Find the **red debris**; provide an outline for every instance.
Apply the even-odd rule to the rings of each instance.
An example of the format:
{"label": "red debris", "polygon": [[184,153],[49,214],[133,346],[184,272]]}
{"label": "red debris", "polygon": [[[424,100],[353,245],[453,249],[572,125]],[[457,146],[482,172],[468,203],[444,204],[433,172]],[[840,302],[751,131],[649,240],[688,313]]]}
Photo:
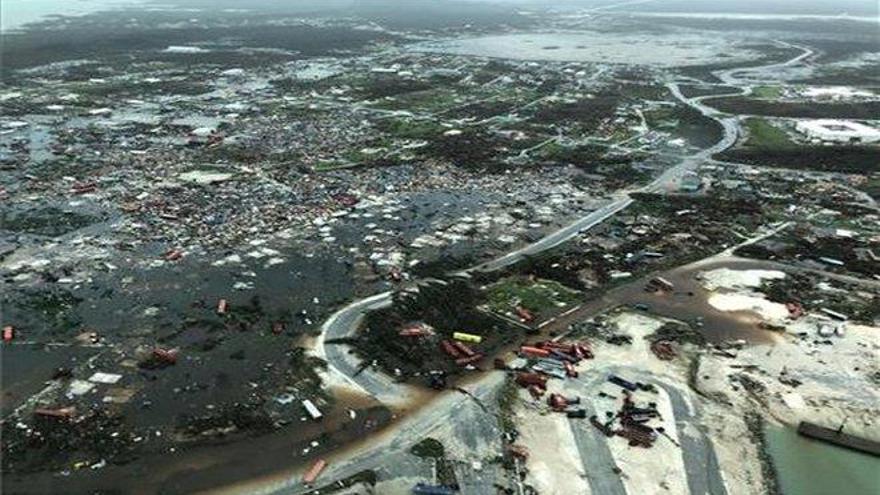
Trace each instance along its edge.
{"label": "red debris", "polygon": [[164,257],[166,261],[175,261],[181,259],[183,256],[183,251],[176,249],[171,249],[165,253]]}
{"label": "red debris", "polygon": [[73,406],[55,409],[43,408],[38,408],[34,410],[34,414],[39,416],[63,419],[69,419],[73,417],[76,412],[76,408]]}
{"label": "red debris", "polygon": [[468,357],[471,357],[477,354],[470,348],[470,347],[463,343],[458,341],[453,341],[452,344],[459,351],[464,355]]}
{"label": "red debris", "polygon": [[534,386],[538,386],[542,388],[546,388],[547,376],[537,373],[518,373],[515,379],[518,384],[523,387]]}
{"label": "red debris", "polygon": [[528,346],[520,346],[520,354],[523,355],[533,357],[547,357],[551,354],[549,350]]}
{"label": "red debris", "polygon": [[461,357],[461,354],[455,346],[448,340],[444,340],[440,343],[444,351],[451,357],[456,359]]}
{"label": "red debris", "polygon": [[75,183],[71,188],[70,192],[74,194],[84,194],[93,192],[97,190],[97,185],[93,182],[86,183]]}
{"label": "red debris", "polygon": [[652,343],[650,347],[652,351],[659,359],[664,360],[672,360],[677,354],[671,342],[663,340],[659,340]]}
{"label": "red debris", "polygon": [[344,206],[349,207],[356,205],[360,200],[355,196],[350,194],[339,194],[334,197],[340,204]]}
{"label": "red debris", "polygon": [[435,334],[429,327],[421,324],[416,324],[404,328],[399,331],[399,336],[410,337],[425,337],[430,336]]}
{"label": "red debris", "polygon": [[304,474],[302,479],[303,483],[307,485],[311,485],[317,478],[320,473],[325,469],[327,465],[327,461],[323,459],[318,459]]}
{"label": "red debris", "polygon": [[515,312],[522,322],[527,323],[531,322],[535,319],[535,315],[527,309],[521,306],[515,306]]}
{"label": "red debris", "polygon": [[521,445],[515,444],[511,444],[506,447],[511,456],[518,458],[524,461],[528,459],[529,455],[529,452],[527,448]]}
{"label": "red debris", "polygon": [[796,319],[804,315],[804,310],[803,306],[799,303],[795,302],[789,302],[785,304],[791,318]]}
{"label": "red debris", "polygon": [[155,358],[162,362],[169,364],[176,364],[178,351],[174,349],[170,350],[160,348],[156,348],[152,351]]}
{"label": "red debris", "polygon": [[568,402],[565,397],[559,394],[553,393],[548,398],[547,402],[550,407],[555,410],[558,411],[564,410],[567,406]]}
{"label": "red debris", "polygon": [[543,396],[544,392],[545,394],[545,389],[539,386],[535,385],[531,385],[527,389],[532,396],[533,398],[538,399]]}
{"label": "red debris", "polygon": [[478,361],[483,357],[481,354],[474,354],[474,355],[457,359],[456,362],[457,365],[462,366]]}
{"label": "red debris", "polygon": [[15,331],[14,327],[10,325],[3,327],[3,333],[2,337],[4,342],[10,342],[12,341],[14,337]]}
{"label": "red debris", "polygon": [[218,302],[217,309],[217,313],[221,315],[223,315],[227,313],[228,309],[228,303],[226,299],[220,299]]}

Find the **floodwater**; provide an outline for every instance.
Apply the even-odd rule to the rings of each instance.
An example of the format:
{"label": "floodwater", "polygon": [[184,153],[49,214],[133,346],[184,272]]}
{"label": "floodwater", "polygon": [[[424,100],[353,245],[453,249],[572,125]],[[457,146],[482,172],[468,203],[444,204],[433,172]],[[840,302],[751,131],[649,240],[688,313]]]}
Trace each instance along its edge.
{"label": "floodwater", "polygon": [[584,32],[532,33],[496,35],[416,44],[413,48],[418,51],[450,53],[463,55],[526,60],[567,62],[593,62],[647,65],[667,67],[704,64],[716,62],[722,57],[726,62],[753,59],[757,55],[750,51],[738,48],[731,42],[720,37],[707,37],[698,35]]}
{"label": "floodwater", "polygon": [[850,495],[876,495],[880,489],[880,459],[867,454],[857,452],[807,438],[800,435],[792,428],[768,425],[765,430],[768,451],[773,460],[780,485],[783,493],[801,495],[824,495],[834,493]]}
{"label": "floodwater", "polygon": [[[709,293],[697,278],[700,273],[720,268],[739,269],[766,269],[771,268],[759,261],[734,258],[707,263],[699,262],[625,281],[621,286],[609,290],[601,297],[584,303],[579,310],[560,318],[544,330],[557,332],[566,329],[569,324],[580,321],[618,306],[646,305],[649,314],[688,323],[701,330],[707,341],[714,343],[722,343],[741,339],[751,343],[762,344],[775,342],[775,334],[760,327],[761,317],[750,311],[721,311],[708,304]],[[675,289],[672,293],[646,292],[644,288],[649,279],[659,275],[674,283]]]}

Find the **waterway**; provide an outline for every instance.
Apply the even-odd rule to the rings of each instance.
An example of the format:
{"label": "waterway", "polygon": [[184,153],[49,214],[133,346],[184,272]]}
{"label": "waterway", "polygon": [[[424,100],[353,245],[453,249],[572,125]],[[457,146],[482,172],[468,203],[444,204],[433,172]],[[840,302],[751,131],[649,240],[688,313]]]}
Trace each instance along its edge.
{"label": "waterway", "polygon": [[565,62],[591,62],[645,65],[669,67],[711,63],[720,60],[746,62],[757,57],[757,53],[740,46],[730,40],[719,37],[713,38],[692,34],[628,33],[586,31],[571,32],[521,33],[495,35],[422,43],[413,45],[414,50],[421,51],[522,60]]}
{"label": "waterway", "polygon": [[880,458],[835,446],[801,436],[793,429],[768,424],[765,431],[768,451],[772,457],[783,494],[796,495],[825,495],[835,493],[850,495],[876,495],[880,490]]}

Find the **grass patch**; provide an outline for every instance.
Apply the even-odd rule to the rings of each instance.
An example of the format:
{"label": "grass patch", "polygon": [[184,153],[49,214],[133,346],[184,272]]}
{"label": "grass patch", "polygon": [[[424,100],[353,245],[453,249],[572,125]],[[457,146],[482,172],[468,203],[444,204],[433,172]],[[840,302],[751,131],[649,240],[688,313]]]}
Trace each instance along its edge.
{"label": "grass patch", "polygon": [[393,119],[388,119],[377,122],[377,127],[382,131],[396,138],[409,139],[431,139],[437,136],[446,130],[443,126],[432,120],[415,120]]}
{"label": "grass patch", "polygon": [[766,119],[760,118],[750,118],[745,121],[745,126],[748,131],[748,139],[744,146],[755,148],[789,148],[794,146],[787,133]]}
{"label": "grass patch", "polygon": [[503,432],[509,435],[513,438],[517,435],[517,430],[513,412],[513,408],[518,398],[518,393],[519,387],[509,374],[498,393],[497,400],[499,411],[498,417],[500,426]]}
{"label": "grass patch", "polygon": [[424,439],[410,448],[410,453],[421,458],[443,458],[445,455],[445,449],[442,443],[434,438],[429,437]]}
{"label": "grass patch", "polygon": [[782,94],[782,88],[779,86],[770,86],[764,85],[753,88],[752,93],[755,97],[766,99],[775,99],[779,98]]}
{"label": "grass patch", "polygon": [[539,312],[554,308],[571,304],[579,300],[580,293],[553,280],[535,279],[524,277],[515,276],[500,281],[487,289],[488,304],[492,311],[499,313],[507,313],[519,305],[533,312]]}

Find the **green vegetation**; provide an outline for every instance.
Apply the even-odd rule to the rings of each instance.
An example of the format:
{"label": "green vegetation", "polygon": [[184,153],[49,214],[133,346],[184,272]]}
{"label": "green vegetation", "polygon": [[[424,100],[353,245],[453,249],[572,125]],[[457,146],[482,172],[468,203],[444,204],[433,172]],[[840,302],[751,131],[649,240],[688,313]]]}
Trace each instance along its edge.
{"label": "green vegetation", "polygon": [[717,155],[716,158],[725,161],[772,167],[832,171],[847,173],[859,173],[866,174],[880,170],[880,162],[877,158],[877,147],[868,145],[848,145],[818,146],[806,144],[801,145],[791,140],[786,132],[764,118],[754,117],[744,121],[749,134],[746,141]]}
{"label": "green vegetation", "polygon": [[448,109],[461,104],[462,97],[459,91],[454,87],[449,88],[445,87],[431,89],[398,95],[392,98],[385,98],[377,100],[371,106],[392,110],[406,110],[412,112],[436,112]]}
{"label": "green vegetation", "polygon": [[417,457],[426,458],[443,458],[445,455],[445,449],[442,443],[434,438],[429,437],[424,439],[410,448],[410,452]]}
{"label": "green vegetation", "polygon": [[689,107],[681,105],[667,106],[643,112],[649,128],[658,129],[668,132],[674,136],[683,138],[692,146],[703,148],[711,146],[720,140],[723,134],[723,128],[714,120],[704,116],[699,112]]}
{"label": "green vegetation", "polygon": [[876,200],[880,200],[880,173],[875,173],[872,175],[868,176],[866,182],[860,188]]}
{"label": "green vegetation", "polygon": [[509,374],[497,395],[497,402],[499,410],[499,421],[502,431],[507,434],[514,435],[517,431],[513,413],[513,408],[517,400],[519,387],[515,382]]}
{"label": "green vegetation", "polygon": [[487,293],[490,308],[494,311],[500,313],[505,313],[512,310],[518,305],[530,311],[537,312],[578,302],[580,293],[563,285],[558,282],[550,280],[533,279],[526,277],[514,276],[502,280],[488,288]]}
{"label": "green vegetation", "polygon": [[378,122],[377,127],[384,132],[389,134],[396,138],[409,139],[431,139],[442,133],[446,129],[434,120],[415,120],[393,119],[387,119]]}
{"label": "green vegetation", "polygon": [[782,86],[765,86],[758,86],[753,88],[752,93],[755,97],[766,99],[775,99],[779,98],[782,94]]}
{"label": "green vegetation", "polygon": [[722,112],[734,115],[755,115],[773,117],[798,118],[873,119],[880,113],[880,102],[873,101],[861,102],[840,102],[828,103],[775,101],[761,98],[735,96],[709,99],[706,103]]}
{"label": "green vegetation", "polygon": [[411,447],[410,452],[415,456],[426,459],[432,459],[436,462],[437,476],[438,483],[449,486],[457,484],[457,479],[454,470],[453,462],[446,458],[444,445],[441,442],[433,438],[428,437]]}
{"label": "green vegetation", "polygon": [[394,154],[389,154],[386,140],[374,140],[373,142],[363,144],[353,148],[342,151],[335,158],[324,160],[320,160],[313,165],[313,170],[317,172],[323,172],[365,166],[394,165],[398,162],[398,157]]}
{"label": "green vegetation", "polygon": [[787,148],[793,145],[787,133],[766,119],[762,118],[750,118],[745,121],[745,126],[748,131],[748,138],[744,146],[755,148]]}

